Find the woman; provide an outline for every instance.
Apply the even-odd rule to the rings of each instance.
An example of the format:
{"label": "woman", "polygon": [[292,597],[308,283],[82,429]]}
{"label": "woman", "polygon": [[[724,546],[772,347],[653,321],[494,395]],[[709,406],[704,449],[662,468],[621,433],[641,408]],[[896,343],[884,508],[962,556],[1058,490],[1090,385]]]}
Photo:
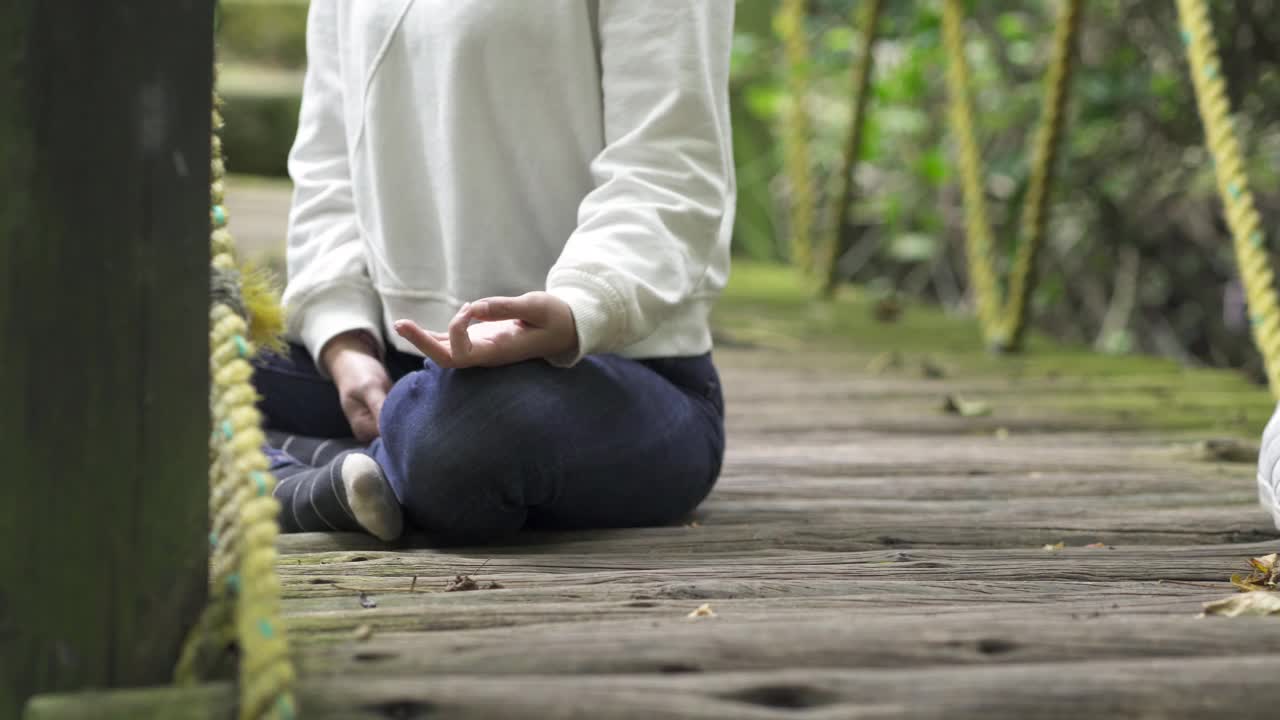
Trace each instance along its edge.
{"label": "woman", "polygon": [[529,525],[561,528],[657,525],[683,518],[707,495],[718,474],[724,450],[723,404],[712,359],[707,312],[727,278],[734,192],[727,87],[733,4],[727,0],[541,0],[532,3],[497,0],[312,0],[308,22],[308,66],[298,135],[289,159],[295,190],[289,230],[287,307],[290,353],[262,361],[257,374],[286,530],[365,530],[387,541],[400,535],[404,519],[443,540],[480,541],[500,538]]}

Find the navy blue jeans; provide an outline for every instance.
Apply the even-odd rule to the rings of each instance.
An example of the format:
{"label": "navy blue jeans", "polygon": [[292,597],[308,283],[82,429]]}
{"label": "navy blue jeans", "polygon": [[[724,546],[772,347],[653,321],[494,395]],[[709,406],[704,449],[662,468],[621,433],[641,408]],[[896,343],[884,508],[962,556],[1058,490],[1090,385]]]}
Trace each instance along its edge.
{"label": "navy blue jeans", "polygon": [[[451,370],[388,348],[386,365],[394,383],[380,417],[381,436],[365,450],[380,464],[412,524],[434,536],[453,541],[483,541],[501,538],[525,527],[566,529],[661,525],[683,520],[707,496],[718,476],[724,452],[724,409],[718,376],[709,354],[699,357],[634,360],[611,355],[589,356],[570,369],[554,368],[539,360],[498,368]],[[352,432],[342,412],[335,386],[318,374],[306,349],[293,345],[286,356],[266,356],[258,362],[255,380],[267,428],[311,437],[350,438]]]}

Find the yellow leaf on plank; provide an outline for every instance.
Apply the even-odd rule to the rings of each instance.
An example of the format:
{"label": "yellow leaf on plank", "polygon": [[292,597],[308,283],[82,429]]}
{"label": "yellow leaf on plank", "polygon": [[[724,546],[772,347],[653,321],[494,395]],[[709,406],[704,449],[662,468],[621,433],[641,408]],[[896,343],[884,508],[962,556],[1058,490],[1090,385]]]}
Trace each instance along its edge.
{"label": "yellow leaf on plank", "polygon": [[989,415],[993,409],[985,402],[978,400],[969,400],[956,395],[950,395],[945,398],[942,408],[944,412],[965,417],[975,417]]}
{"label": "yellow leaf on plank", "polygon": [[697,618],[712,618],[717,617],[716,613],[712,610],[710,603],[705,603],[687,615],[688,618],[696,619]]}
{"label": "yellow leaf on plank", "polygon": [[1241,574],[1233,574],[1231,580],[1232,584],[1246,591],[1255,590],[1268,590],[1277,588],[1280,584],[1280,569],[1277,565],[1278,554],[1274,553],[1265,556],[1249,559],[1252,570],[1248,576]]}
{"label": "yellow leaf on plank", "polygon": [[1280,615],[1280,593],[1255,590],[1219,600],[1205,603],[1202,616],[1217,615],[1227,617],[1252,616],[1267,616]]}

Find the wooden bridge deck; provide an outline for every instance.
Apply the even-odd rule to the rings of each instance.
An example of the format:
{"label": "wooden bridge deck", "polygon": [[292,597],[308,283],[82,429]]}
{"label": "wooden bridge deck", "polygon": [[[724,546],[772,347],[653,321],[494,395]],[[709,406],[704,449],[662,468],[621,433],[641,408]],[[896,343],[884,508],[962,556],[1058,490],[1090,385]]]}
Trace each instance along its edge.
{"label": "wooden bridge deck", "polygon": [[[1202,603],[1233,592],[1227,580],[1251,556],[1276,551],[1275,531],[1255,502],[1251,465],[1205,462],[1175,448],[1184,434],[1084,430],[1089,420],[1027,416],[954,417],[938,410],[948,392],[981,396],[995,407],[1044,392],[1071,393],[1072,379],[1017,382],[871,376],[832,355],[800,362],[793,352],[735,350],[720,353],[729,400],[730,449],[723,479],[694,522],[682,527],[530,536],[520,545],[452,551],[383,548],[360,538],[311,535],[284,538],[281,565],[309,718],[513,717],[670,718],[1127,717],[1258,717],[1275,711],[1274,691],[1280,678],[1280,618],[1197,619]],[[459,574],[475,580],[476,590],[450,591]],[[715,616],[691,617],[705,602]]]}
{"label": "wooden bridge deck", "polygon": [[[357,535],[299,535],[282,537],[280,564],[304,718],[1030,718],[1238,718],[1274,716],[1280,671],[1280,618],[1196,618],[1203,603],[1234,592],[1227,579],[1252,557],[1280,549],[1275,528],[1256,503],[1251,463],[1206,460],[1192,445],[1214,435],[1254,436],[1270,408],[1263,391],[1217,373],[1187,373],[1160,361],[1106,358],[1042,347],[1023,360],[986,360],[959,321],[931,314],[859,330],[869,313],[856,303],[816,312],[799,295],[748,268],[751,290],[730,293],[717,322],[735,340],[718,352],[728,398],[729,452],[721,482],[693,521],[678,527],[526,536],[508,546],[439,550],[412,540],[392,549]],[[118,693],[112,700],[134,717],[227,717],[235,695],[225,683],[193,691]],[[943,412],[944,397],[980,399],[991,412],[964,417]]]}

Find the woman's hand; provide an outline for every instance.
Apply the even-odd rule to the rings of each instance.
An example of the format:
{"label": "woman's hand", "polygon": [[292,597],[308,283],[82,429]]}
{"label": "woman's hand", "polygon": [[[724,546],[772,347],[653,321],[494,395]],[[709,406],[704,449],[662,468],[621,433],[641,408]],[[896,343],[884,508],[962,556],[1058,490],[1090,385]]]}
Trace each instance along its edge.
{"label": "woman's hand", "polygon": [[545,292],[533,292],[517,297],[492,297],[464,305],[451,322],[447,333],[428,332],[409,319],[395,322],[395,331],[437,364],[446,368],[491,367],[511,364],[531,359],[552,357],[574,353],[578,343],[576,324],[570,307],[563,301]]}
{"label": "woman's hand", "polygon": [[379,419],[382,406],[392,385],[388,373],[378,357],[373,338],[363,331],[338,335],[326,343],[321,354],[321,361],[338,388],[341,406],[356,439],[362,442],[370,442],[380,435]]}

